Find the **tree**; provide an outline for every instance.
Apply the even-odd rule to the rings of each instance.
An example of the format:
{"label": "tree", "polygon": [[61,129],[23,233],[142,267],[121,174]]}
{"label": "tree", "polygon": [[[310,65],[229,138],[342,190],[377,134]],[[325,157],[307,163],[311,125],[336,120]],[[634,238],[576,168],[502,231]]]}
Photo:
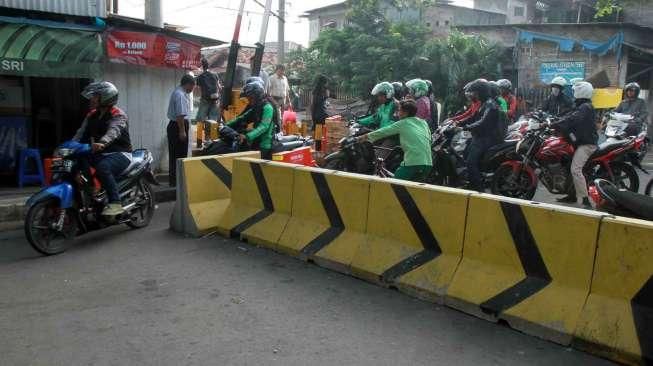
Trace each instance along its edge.
{"label": "tree", "polygon": [[652,0],[596,0],[595,7],[597,11],[595,17],[599,18],[610,15],[616,12],[622,11],[624,7],[641,4],[647,3],[651,3]]}
{"label": "tree", "polygon": [[[349,0],[348,23],[342,30],[327,30],[321,33],[308,49],[296,51],[288,55],[289,70],[297,75],[309,88],[318,74],[325,74],[336,84],[351,93],[356,93],[362,97],[369,98],[369,92],[376,83],[383,81],[405,81],[419,77],[433,81],[436,96],[446,103],[446,111],[451,112],[460,109],[465,101],[461,91],[465,83],[480,77],[496,78],[502,49],[480,37],[469,36],[454,32],[447,39],[431,39],[428,29],[418,24],[408,23],[393,23],[387,20],[380,9],[380,0]],[[394,0],[394,6],[429,6],[432,1],[416,0]]]}

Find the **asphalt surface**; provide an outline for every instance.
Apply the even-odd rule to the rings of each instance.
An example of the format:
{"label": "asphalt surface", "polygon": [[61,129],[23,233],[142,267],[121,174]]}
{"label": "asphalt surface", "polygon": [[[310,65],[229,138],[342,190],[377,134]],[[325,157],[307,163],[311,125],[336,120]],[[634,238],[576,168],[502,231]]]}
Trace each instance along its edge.
{"label": "asphalt surface", "polygon": [[608,361],[520,333],[504,326],[484,321],[445,307],[426,302],[260,248],[218,237],[198,239],[184,238],[167,230],[171,204],[162,204],[150,228],[138,230],[117,227],[78,238],[75,246],[61,256],[41,257],[31,249],[20,231],[0,232],[0,364],[5,365],[548,365],[610,365]]}

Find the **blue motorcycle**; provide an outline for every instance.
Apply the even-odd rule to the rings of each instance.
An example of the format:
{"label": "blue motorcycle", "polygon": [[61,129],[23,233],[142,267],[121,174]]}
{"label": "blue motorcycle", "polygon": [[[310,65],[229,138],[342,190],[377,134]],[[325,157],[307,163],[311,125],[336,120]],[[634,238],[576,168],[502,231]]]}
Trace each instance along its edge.
{"label": "blue motorcycle", "polygon": [[153,158],[150,152],[144,148],[131,152],[131,164],[117,179],[121,200],[125,213],[115,217],[107,217],[100,214],[108,202],[107,194],[99,185],[93,175],[93,170],[83,168],[87,164],[79,164],[82,159],[92,158],[91,145],[70,141],[57,148],[54,153],[52,163],[52,184],[34,195],[27,201],[27,213],[24,226],[26,238],[35,250],[45,255],[59,254],[67,249],[75,237],[88,232],[120,224],[125,224],[133,228],[143,228],[149,224],[153,216],[155,208],[155,200],[151,185],[158,185],[152,171]]}

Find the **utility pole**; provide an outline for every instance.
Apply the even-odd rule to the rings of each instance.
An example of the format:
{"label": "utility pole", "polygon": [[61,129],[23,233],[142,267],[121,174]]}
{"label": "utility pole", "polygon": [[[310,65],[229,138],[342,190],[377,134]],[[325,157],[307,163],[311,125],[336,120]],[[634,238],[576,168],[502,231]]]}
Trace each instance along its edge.
{"label": "utility pole", "polygon": [[254,62],[252,64],[251,76],[259,76],[264,52],[266,36],[267,35],[268,23],[271,12],[272,0],[267,0],[265,6],[265,10],[260,34],[259,41],[256,45],[256,49],[254,58]]}
{"label": "utility pole", "polygon": [[285,60],[285,41],[284,37],[285,27],[285,0],[279,0],[278,25],[278,39],[277,58],[278,64],[283,64]]}

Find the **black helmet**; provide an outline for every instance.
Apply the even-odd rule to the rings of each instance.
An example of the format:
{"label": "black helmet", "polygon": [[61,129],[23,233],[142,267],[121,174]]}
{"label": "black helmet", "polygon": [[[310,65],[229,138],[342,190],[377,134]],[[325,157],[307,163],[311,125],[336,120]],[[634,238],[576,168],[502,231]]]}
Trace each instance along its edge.
{"label": "black helmet", "polygon": [[470,93],[476,92],[478,94],[479,100],[483,101],[487,100],[490,96],[490,86],[488,82],[484,79],[477,79],[469,84],[466,91]]}
{"label": "black helmet", "polygon": [[246,84],[243,88],[240,97],[253,97],[256,101],[262,100],[265,94],[263,86],[259,83],[257,82],[253,82],[248,84]]}
{"label": "black helmet", "polygon": [[403,83],[399,82],[400,81],[396,81],[391,83],[394,89],[394,94],[395,98],[400,99],[402,99],[404,94],[403,91],[404,91],[404,87]]}
{"label": "black helmet", "polygon": [[489,81],[488,83],[489,87],[490,95],[492,98],[495,98],[499,96],[500,92],[499,86],[497,82],[495,81]]}
{"label": "black helmet", "polygon": [[116,104],[118,100],[119,94],[118,90],[115,85],[109,82],[106,81],[94,82],[90,84],[85,87],[81,94],[84,98],[89,99],[97,94],[100,98],[99,103],[100,106],[112,106]]}
{"label": "black helmet", "polygon": [[638,83],[634,82],[630,82],[632,83],[629,83],[625,86],[624,91],[633,90],[635,91],[635,98],[638,98],[641,88]]}

